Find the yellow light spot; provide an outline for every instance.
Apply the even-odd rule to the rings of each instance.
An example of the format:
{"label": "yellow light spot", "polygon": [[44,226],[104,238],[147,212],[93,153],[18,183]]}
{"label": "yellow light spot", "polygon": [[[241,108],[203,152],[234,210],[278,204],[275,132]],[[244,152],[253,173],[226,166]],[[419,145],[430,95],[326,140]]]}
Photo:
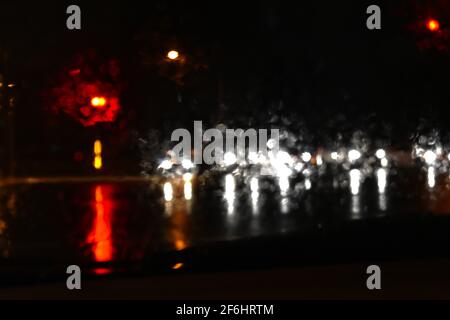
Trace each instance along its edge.
{"label": "yellow light spot", "polygon": [[439,30],[440,26],[439,22],[438,21],[434,19],[430,19],[427,23],[427,28],[431,31],[435,31]]}
{"label": "yellow light spot", "polygon": [[186,242],[184,240],[180,239],[179,239],[175,241],[175,246],[176,250],[182,250],[186,248],[187,246]]}
{"label": "yellow light spot", "polygon": [[93,165],[95,169],[100,170],[102,167],[102,154],[101,156],[102,150],[102,144],[100,140],[96,140],[94,143],[94,160]]}
{"label": "yellow light spot", "polygon": [[102,152],[102,144],[100,140],[96,140],[94,143],[94,155],[100,155]]}
{"label": "yellow light spot", "polygon": [[93,97],[91,100],[91,105],[94,107],[102,107],[106,105],[106,99],[103,97]]}
{"label": "yellow light spot", "polygon": [[11,88],[15,87],[15,84],[11,83],[7,85],[9,86],[7,87]]}
{"label": "yellow light spot", "polygon": [[172,50],[167,53],[167,57],[171,60],[176,60],[179,56],[179,52],[175,50]]}
{"label": "yellow light spot", "polygon": [[183,263],[176,263],[172,268],[172,269],[177,270],[183,267]]}
{"label": "yellow light spot", "polygon": [[93,164],[95,169],[100,170],[102,167],[102,157],[98,155],[94,157],[94,162]]}

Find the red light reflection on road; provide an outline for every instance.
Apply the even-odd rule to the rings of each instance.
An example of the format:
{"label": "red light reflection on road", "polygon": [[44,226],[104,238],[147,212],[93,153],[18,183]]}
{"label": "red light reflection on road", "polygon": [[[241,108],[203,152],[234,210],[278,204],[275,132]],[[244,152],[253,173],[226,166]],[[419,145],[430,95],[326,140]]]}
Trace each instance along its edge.
{"label": "red light reflection on road", "polygon": [[[106,186],[99,185],[96,186],[94,195],[95,199],[95,217],[93,225],[88,237],[88,243],[92,243],[92,249],[95,262],[107,262],[112,260],[113,256],[112,229],[112,222],[113,208],[110,191],[112,190]],[[109,273],[110,270],[103,268],[94,270],[95,273],[100,274]]]}

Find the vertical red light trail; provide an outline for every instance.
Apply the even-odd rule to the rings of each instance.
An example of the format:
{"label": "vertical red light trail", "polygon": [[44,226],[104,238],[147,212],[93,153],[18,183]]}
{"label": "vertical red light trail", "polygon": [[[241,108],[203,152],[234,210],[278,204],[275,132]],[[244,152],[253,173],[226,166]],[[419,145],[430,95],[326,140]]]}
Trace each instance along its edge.
{"label": "vertical red light trail", "polygon": [[[112,260],[113,256],[112,229],[112,203],[108,188],[98,185],[95,189],[95,214],[96,214],[92,228],[88,238],[89,243],[91,243],[95,262],[107,262]],[[110,270],[102,268],[94,271],[98,274],[108,273]]]}

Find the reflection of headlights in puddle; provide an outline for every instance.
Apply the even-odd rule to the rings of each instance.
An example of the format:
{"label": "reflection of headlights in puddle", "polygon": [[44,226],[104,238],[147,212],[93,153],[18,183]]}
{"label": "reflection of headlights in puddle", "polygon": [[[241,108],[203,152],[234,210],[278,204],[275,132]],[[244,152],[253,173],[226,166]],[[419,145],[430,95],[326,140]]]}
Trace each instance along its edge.
{"label": "reflection of headlights in puddle", "polygon": [[289,176],[283,175],[284,176],[280,176],[278,180],[280,191],[280,192],[283,197],[286,196],[289,190],[290,185],[289,180]]}
{"label": "reflection of headlights in puddle", "polygon": [[259,191],[259,183],[258,178],[254,177],[253,177],[250,182],[251,195],[252,203],[252,207],[254,212],[257,212],[258,207]]}
{"label": "reflection of headlights in puddle", "polygon": [[163,187],[164,197],[166,201],[172,201],[173,197],[173,188],[171,183],[170,182],[166,182]]}
{"label": "reflection of headlights in puddle", "polygon": [[350,187],[352,195],[357,195],[359,194],[360,186],[361,174],[360,170],[356,169],[352,169],[351,171],[350,169]]}
{"label": "reflection of headlights in puddle", "polygon": [[192,198],[192,183],[189,181],[184,183],[184,196],[186,200],[191,200]]}
{"label": "reflection of headlights in puddle", "polygon": [[385,192],[387,181],[387,174],[386,169],[381,168],[377,170],[377,179],[378,191],[380,194],[384,194]]}
{"label": "reflection of headlights in puddle", "polygon": [[228,212],[229,214],[233,213],[234,209],[235,191],[235,179],[232,174],[227,174],[225,177],[225,190],[224,197],[227,202],[228,208]]}
{"label": "reflection of headlights in puddle", "polygon": [[428,167],[427,174],[427,183],[429,188],[434,188],[436,183],[435,178],[435,168],[433,167]]}

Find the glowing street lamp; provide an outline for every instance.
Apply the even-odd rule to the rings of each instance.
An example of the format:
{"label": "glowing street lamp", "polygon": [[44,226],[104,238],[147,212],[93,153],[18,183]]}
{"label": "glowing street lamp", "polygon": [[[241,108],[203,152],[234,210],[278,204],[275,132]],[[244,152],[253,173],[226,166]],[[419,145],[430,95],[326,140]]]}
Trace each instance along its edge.
{"label": "glowing street lamp", "polygon": [[175,50],[172,50],[167,53],[167,58],[171,60],[175,60],[179,58],[179,52]]}

